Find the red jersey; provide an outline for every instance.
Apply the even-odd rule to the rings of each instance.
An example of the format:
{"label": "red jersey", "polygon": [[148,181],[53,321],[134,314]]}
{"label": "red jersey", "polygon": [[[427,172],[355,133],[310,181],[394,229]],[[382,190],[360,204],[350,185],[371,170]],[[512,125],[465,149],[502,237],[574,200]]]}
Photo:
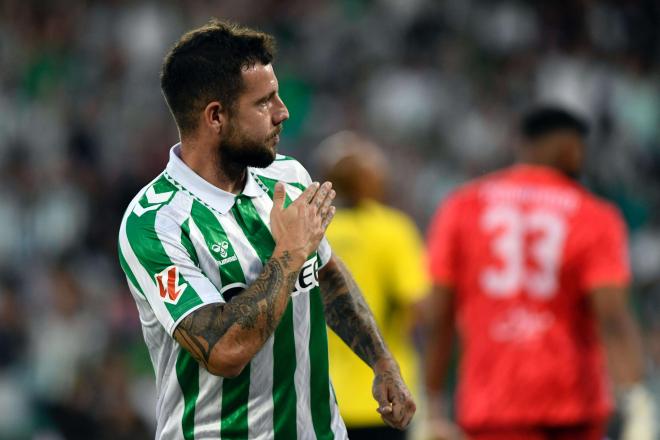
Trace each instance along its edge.
{"label": "red jersey", "polygon": [[429,253],[431,273],[434,283],[453,287],[456,296],[455,311],[462,348],[457,404],[459,424],[469,428],[508,426],[569,424],[604,418],[610,412],[612,404],[596,322],[587,297],[594,288],[611,285],[622,286],[629,282],[625,226],[616,208],[592,195],[575,181],[552,169],[538,166],[517,165],[468,184],[449,197],[437,212],[429,231]]}

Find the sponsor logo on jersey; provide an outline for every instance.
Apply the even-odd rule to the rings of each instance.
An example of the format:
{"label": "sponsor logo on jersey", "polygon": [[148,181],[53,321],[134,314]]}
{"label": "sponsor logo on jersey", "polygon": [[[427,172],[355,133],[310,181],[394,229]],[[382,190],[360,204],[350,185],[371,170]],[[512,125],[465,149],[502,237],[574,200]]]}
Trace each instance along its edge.
{"label": "sponsor logo on jersey", "polygon": [[219,261],[219,265],[224,265],[228,263],[230,263],[237,260],[238,259],[236,255],[233,255],[233,256],[225,258]]}
{"label": "sponsor logo on jersey", "polygon": [[318,258],[315,256],[305,262],[302,267],[295,285],[295,289],[292,295],[293,297],[302,293],[307,293],[315,287],[319,286],[318,275],[318,269],[319,265]]}
{"label": "sponsor logo on jersey", "polygon": [[226,258],[228,254],[227,250],[230,244],[226,241],[221,241],[223,242],[213,244],[211,248],[213,252],[218,253],[220,254],[221,258]]}
{"label": "sponsor logo on jersey", "polygon": [[174,305],[177,304],[182,294],[187,287],[187,283],[179,284],[179,272],[177,266],[171,266],[154,276],[156,280],[161,298],[166,302]]}

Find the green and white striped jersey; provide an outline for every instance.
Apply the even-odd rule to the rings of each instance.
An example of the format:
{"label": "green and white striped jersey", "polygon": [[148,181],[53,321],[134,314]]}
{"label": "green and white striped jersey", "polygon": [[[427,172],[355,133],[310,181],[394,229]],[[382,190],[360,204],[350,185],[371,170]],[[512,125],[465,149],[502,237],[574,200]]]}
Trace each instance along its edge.
{"label": "green and white striped jersey", "polygon": [[180,158],[180,145],[171,149],[169,162],[164,172],[139,192],[126,210],[119,233],[119,258],[138,308],[144,336],[156,374],[157,402],[157,439],[347,439],[329,378],[326,325],[318,283],[318,271],[330,258],[330,248],[325,238],[317,251],[304,265],[287,308],[276,331],[238,377],[230,379],[210,375],[171,337],[178,323],[187,315],[206,304],[226,302],[257,278],[275,248],[269,225],[275,181],[286,182],[287,203],[299,196],[311,180],[306,170],[295,159],[278,155],[274,163],[265,169],[249,168],[246,186],[240,195],[231,194],[212,185],[193,172]]}

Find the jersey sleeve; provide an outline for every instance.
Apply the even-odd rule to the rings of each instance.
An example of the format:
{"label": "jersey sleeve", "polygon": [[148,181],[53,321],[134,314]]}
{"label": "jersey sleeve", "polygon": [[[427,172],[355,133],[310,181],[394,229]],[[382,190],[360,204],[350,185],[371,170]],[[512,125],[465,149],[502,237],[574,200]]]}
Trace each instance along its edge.
{"label": "jersey sleeve", "polygon": [[406,304],[411,304],[418,301],[427,294],[430,283],[426,269],[426,258],[421,237],[415,225],[409,218],[401,216],[393,225],[392,229],[388,234],[387,248],[393,260],[388,263],[388,277],[392,288],[391,291],[399,303]]}
{"label": "jersey sleeve", "polygon": [[594,228],[592,238],[583,252],[583,258],[581,262],[582,269],[580,279],[583,290],[589,292],[595,288],[609,285],[622,286],[628,284],[630,280],[630,271],[628,253],[628,244],[626,226],[618,210],[610,205],[603,207],[589,223],[589,228]]}
{"label": "jersey sleeve", "polygon": [[458,248],[457,244],[460,218],[459,217],[458,199],[456,195],[452,195],[439,207],[430,225],[428,232],[427,242],[428,264],[431,281],[435,284],[452,285],[456,282],[457,274],[457,260]]}
{"label": "jersey sleeve", "polygon": [[172,220],[154,215],[152,220],[138,217],[133,213],[128,216],[121,228],[119,240],[120,263],[129,281],[140,294],[145,297],[162,326],[172,335],[179,322],[192,312],[207,304],[224,302],[223,297],[209,279],[204,275],[196,261],[194,250],[188,238],[181,232],[181,228]]}

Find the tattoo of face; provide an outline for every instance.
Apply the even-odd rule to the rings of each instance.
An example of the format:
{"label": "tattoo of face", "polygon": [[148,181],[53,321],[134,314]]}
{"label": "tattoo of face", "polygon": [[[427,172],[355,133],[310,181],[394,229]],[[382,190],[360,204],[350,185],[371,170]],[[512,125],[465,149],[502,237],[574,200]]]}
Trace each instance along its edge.
{"label": "tattoo of face", "polygon": [[387,354],[387,350],[375,323],[373,316],[352,277],[340,261],[336,260],[337,264],[320,273],[320,286],[322,291],[327,324],[359,357],[372,367],[378,359]]}
{"label": "tattoo of face", "polygon": [[284,267],[289,263],[276,258],[271,258],[264,267],[263,271],[256,281],[241,293],[231,298],[229,302],[222,304],[214,304],[203,307],[184,318],[176,329],[175,334],[180,343],[188,348],[191,354],[208,369],[208,363],[213,349],[221,338],[234,326],[247,331],[256,331],[261,339],[262,343],[273,333],[279,321],[279,316],[276,316],[276,304],[278,297],[278,293],[285,289],[287,293],[292,291],[297,276],[297,272],[284,276]]}

